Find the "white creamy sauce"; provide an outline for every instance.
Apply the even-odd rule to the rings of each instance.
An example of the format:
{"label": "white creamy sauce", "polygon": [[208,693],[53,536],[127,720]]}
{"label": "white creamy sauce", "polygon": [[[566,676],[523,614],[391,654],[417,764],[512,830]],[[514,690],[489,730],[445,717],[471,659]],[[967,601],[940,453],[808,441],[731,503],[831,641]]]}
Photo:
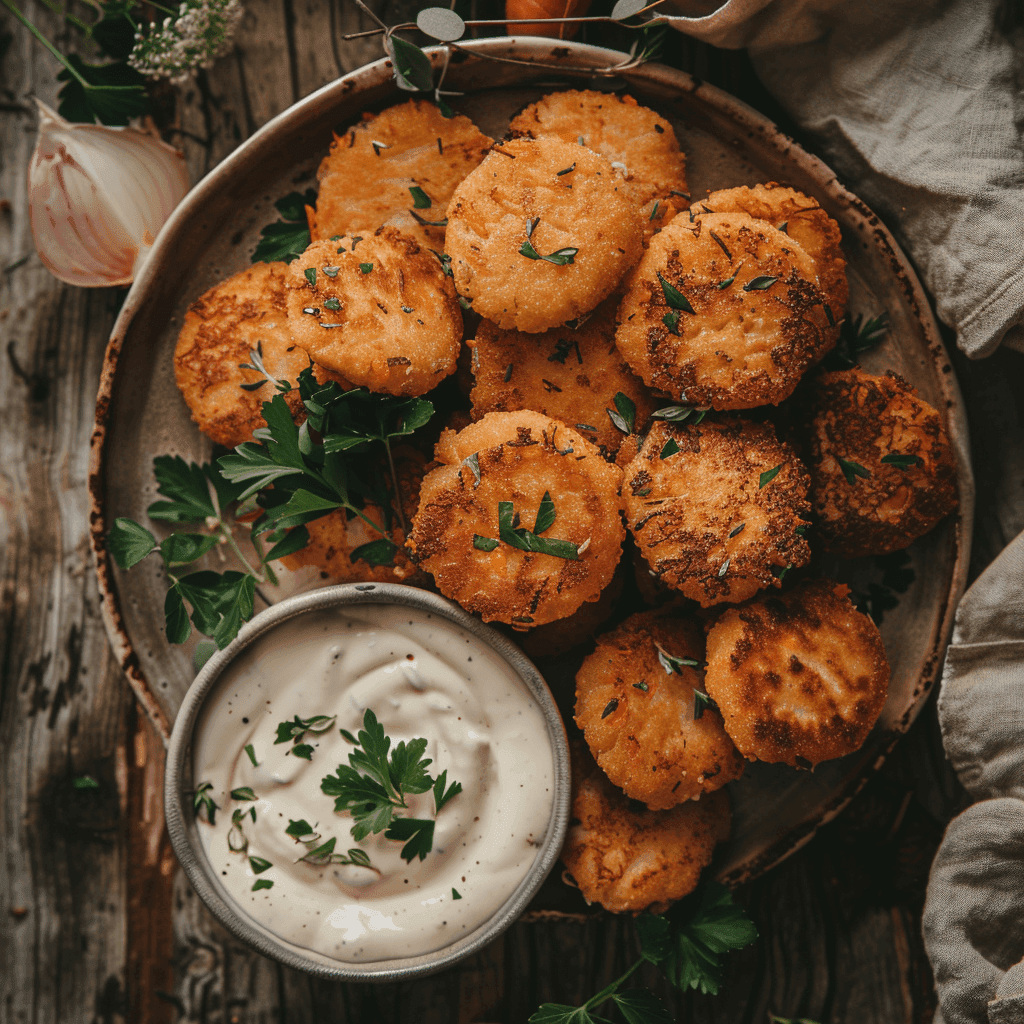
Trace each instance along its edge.
{"label": "white creamy sauce", "polygon": [[[198,828],[207,856],[229,897],[251,918],[285,940],[347,963],[386,960],[432,952],[470,933],[497,911],[530,869],[545,834],[552,808],[553,759],[544,716],[524,684],[492,650],[446,619],[395,605],[368,605],[309,613],[281,624],[252,644],[225,672],[206,701],[195,730],[193,765],[195,784],[210,782],[218,809],[213,827],[201,816]],[[444,805],[437,817],[432,850],[423,861],[401,859],[402,843],[372,834],[358,844],[351,838],[352,817],[334,811],[334,799],[321,792],[321,784],[354,749],[339,730],[359,734],[367,707],[373,711],[393,743],[426,737],[430,776],[447,770],[447,782],[460,781],[464,790]],[[352,865],[298,863],[308,849],[285,832],[291,819],[315,825],[322,842],[336,837],[336,854],[359,846],[369,857],[374,870]],[[314,747],[310,762],[288,753],[292,743],[275,743],[278,723],[301,717],[338,716],[330,731],[299,740]],[[242,826],[249,846],[244,854],[229,850],[232,811],[255,806],[255,823],[247,813]],[[434,800],[430,792],[408,798],[409,809],[396,811],[400,817],[434,818]],[[231,800],[231,790],[251,787],[257,802]],[[273,866],[256,874],[248,857],[269,860]],[[251,891],[256,879],[273,881],[273,887]],[[258,767],[244,750],[251,743]]]}

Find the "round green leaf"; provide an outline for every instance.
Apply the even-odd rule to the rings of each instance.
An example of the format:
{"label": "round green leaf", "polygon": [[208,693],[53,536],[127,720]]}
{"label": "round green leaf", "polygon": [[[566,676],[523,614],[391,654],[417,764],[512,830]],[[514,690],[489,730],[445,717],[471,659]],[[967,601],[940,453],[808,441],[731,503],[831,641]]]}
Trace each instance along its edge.
{"label": "round green leaf", "polygon": [[462,18],[452,10],[440,7],[431,7],[420,11],[416,18],[417,28],[426,35],[441,41],[450,42],[460,39],[465,34],[465,24]]}

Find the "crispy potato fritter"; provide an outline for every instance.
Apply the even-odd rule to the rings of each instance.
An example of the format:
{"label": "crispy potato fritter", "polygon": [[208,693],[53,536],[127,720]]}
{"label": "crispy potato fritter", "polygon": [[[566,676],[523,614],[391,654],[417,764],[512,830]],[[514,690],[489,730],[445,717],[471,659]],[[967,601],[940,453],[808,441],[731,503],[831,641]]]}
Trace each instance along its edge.
{"label": "crispy potato fritter", "polygon": [[644,384],[631,372],[615,345],[615,299],[604,302],[578,329],[561,328],[534,335],[502,330],[483,320],[471,345],[475,383],[471,395],[476,419],[489,412],[532,409],[571,425],[608,455],[616,453],[626,435],[610,416],[617,411],[614,398],[620,393],[633,402],[636,411],[634,430],[641,431],[656,406]]}
{"label": "crispy potato fritter", "polygon": [[[638,261],[641,251],[641,215],[621,176],[605,158],[587,148],[546,136],[535,140],[517,139],[498,147],[458,186],[448,209],[446,244],[459,294],[471,300],[474,310],[503,329],[535,333],[554,328],[591,311],[613,291],[626,271]],[[541,257],[565,260],[560,266]]]}
{"label": "crispy potato fritter", "polygon": [[955,459],[937,411],[918,397],[911,385],[893,371],[878,377],[854,369],[820,374],[809,390],[803,435],[812,482],[810,499],[817,518],[816,533],[829,550],[848,558],[891,553],[904,548],[931,529],[958,506]]}
{"label": "crispy potato fritter", "polygon": [[441,465],[426,476],[408,545],[416,562],[432,575],[441,592],[488,621],[499,621],[522,627],[538,625],[569,616],[587,601],[595,601],[614,575],[624,537],[619,492],[622,471],[604,460],[599,451],[576,431],[537,412],[492,413],[458,433],[444,431],[434,453]]}
{"label": "crispy potato fritter", "polygon": [[371,235],[387,221],[425,246],[443,251],[445,229],[443,223],[446,207],[458,183],[481,162],[492,143],[465,115],[445,118],[434,103],[413,99],[375,115],[367,115],[342,136],[336,136],[318,171],[319,194],[315,211],[307,207],[312,241],[329,239],[337,235]]}
{"label": "crispy potato fritter", "polygon": [[780,595],[763,596],[737,608],[729,608],[708,632],[706,687],[723,714],[726,729],[741,752],[749,758],[807,768],[859,749],[885,704],[890,672],[880,634],[872,620],[854,609],[845,586],[825,580],[807,581]]}
{"label": "crispy potato fritter", "polygon": [[[309,356],[294,340],[287,321],[286,304],[287,263],[256,263],[205,292],[186,312],[175,350],[175,375],[177,384],[199,429],[215,442],[230,448],[253,439],[253,430],[267,426],[260,408],[275,393],[270,385],[247,391],[242,385],[254,385],[267,379],[257,371],[240,367],[251,362],[250,351],[261,347],[264,366],[272,376],[295,383],[300,372],[310,364]],[[305,416],[297,389],[284,396],[293,414]],[[320,381],[338,377],[316,368]]]}
{"label": "crispy potato fritter", "polygon": [[393,228],[386,228],[354,245],[350,239],[315,242],[289,266],[287,303],[290,329],[297,343],[318,362],[371,391],[408,396],[424,394],[455,370],[462,336],[461,312],[450,280],[442,271],[439,259]]}
{"label": "crispy potato fritter", "polygon": [[582,144],[606,157],[624,176],[643,215],[645,236],[649,236],[689,206],[684,157],[671,124],[653,111],[641,105],[631,96],[591,91],[569,90],[548,95],[527,107],[511,121],[509,131],[512,138],[552,135],[569,144]]}
{"label": "crispy potato fritter", "polygon": [[645,802],[650,809],[667,809],[717,789],[742,775],[744,761],[725,731],[719,712],[698,702],[703,686],[704,633],[700,623],[670,607],[634,614],[614,630],[600,637],[594,652],[586,658],[576,677],[576,722],[584,732],[589,749],[610,780],[631,798]]}
{"label": "crispy potato fritter", "polygon": [[817,269],[818,282],[836,322],[833,334],[838,337],[838,324],[846,308],[848,297],[846,263],[841,251],[841,233],[838,225],[821,207],[817,200],[795,190],[771,182],[753,187],[742,186],[710,193],[707,198],[694,204],[694,213],[718,213],[741,212],[768,223],[783,231],[799,244],[814,261]]}
{"label": "crispy potato fritter", "polygon": [[792,393],[805,370],[835,344],[835,335],[827,320],[814,261],[792,238],[768,224],[742,213],[706,214],[692,221],[686,213],[676,216],[653,240],[631,279],[618,313],[617,343],[629,365],[652,387],[669,392],[678,400],[719,409],[742,409],[781,402]]}
{"label": "crispy potato fritter", "polygon": [[569,831],[561,858],[585,899],[615,913],[649,911],[659,913],[696,888],[702,869],[710,862],[716,844],[728,838],[731,816],[728,801],[724,790],[664,811],[651,811],[616,789],[584,749],[572,748],[573,801]]}
{"label": "crispy potato fritter", "polygon": [[674,426],[658,420],[653,426],[637,457],[624,468],[623,498],[628,524],[640,551],[658,579],[707,607],[722,602],[740,602],[767,586],[779,587],[781,570],[806,564],[811,552],[801,533],[807,525],[809,475],[789,445],[777,440],[771,424],[724,417],[720,420]]}

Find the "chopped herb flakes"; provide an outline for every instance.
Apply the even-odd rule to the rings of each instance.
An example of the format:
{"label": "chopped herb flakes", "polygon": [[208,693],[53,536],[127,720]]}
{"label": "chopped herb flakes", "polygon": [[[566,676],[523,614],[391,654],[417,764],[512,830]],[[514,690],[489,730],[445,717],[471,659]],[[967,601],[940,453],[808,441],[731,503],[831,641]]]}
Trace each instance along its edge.
{"label": "chopped herb flakes", "polygon": [[670,438],[663,447],[660,453],[660,459],[663,460],[677,453],[681,450],[675,439]]}
{"label": "chopped herb flakes", "polygon": [[579,251],[577,247],[565,247],[547,255],[543,255],[537,252],[528,238],[520,247],[519,253],[533,260],[542,260],[558,266],[562,266],[573,263]]}
{"label": "chopped herb flakes", "polygon": [[408,189],[412,197],[415,209],[424,209],[431,208],[432,204],[430,199],[421,187],[417,186],[413,186]]}
{"label": "chopped herb flakes", "polygon": [[359,268],[364,275],[370,273],[374,268],[374,263],[360,263]]}
{"label": "chopped herb flakes", "polygon": [[773,284],[777,282],[778,278],[769,276],[759,276],[744,284],[743,291],[761,291],[769,289]]}
{"label": "chopped herb flakes", "polygon": [[837,461],[841,469],[848,484],[853,485],[856,481],[856,477],[867,478],[871,477],[871,472],[861,465],[855,462],[837,456]]}
{"label": "chopped herb flakes", "polygon": [[661,285],[664,297],[668,306],[672,309],[694,314],[695,310],[685,295],[671,284],[658,272],[658,279]]}

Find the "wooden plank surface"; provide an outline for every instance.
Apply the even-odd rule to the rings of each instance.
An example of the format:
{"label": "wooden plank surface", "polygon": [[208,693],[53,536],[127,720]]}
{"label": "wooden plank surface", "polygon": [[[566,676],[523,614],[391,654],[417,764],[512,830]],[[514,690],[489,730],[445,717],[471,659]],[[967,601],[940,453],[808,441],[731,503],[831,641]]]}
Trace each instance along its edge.
{"label": "wooden plank surface", "polygon": [[[106,647],[87,547],[85,475],[92,410],[102,354],[122,293],[71,289],[53,280],[32,254],[23,181],[35,133],[29,95],[54,101],[54,62],[6,14],[0,17],[0,380],[0,891],[0,1021],[338,1022],[521,1022],[544,1000],[580,1002],[626,967],[635,954],[635,937],[627,920],[518,923],[506,936],[457,969],[412,983],[356,987],[316,981],[250,953],[213,923],[177,869],[163,830],[159,794],[163,749],[136,709]],[[762,1023],[770,1012],[831,1022],[922,1024],[931,1020],[935,995],[919,932],[928,865],[948,820],[965,799],[943,760],[933,701],[884,767],[845,813],[801,852],[738,894],[758,924],[762,941],[729,959],[724,992],[716,999],[669,991],[652,970],[642,979],[664,994],[680,1021]],[[169,138],[185,150],[193,182],[291,101],[379,54],[377,41],[346,43],[339,37],[363,24],[346,0],[249,0],[235,53],[160,102]],[[1024,524],[1024,399],[1012,383],[1024,379],[1024,356],[1003,351],[983,364],[956,363],[969,403],[979,486],[973,572],[977,573]],[[680,38],[671,40],[670,60],[779,117],[743,59]],[[26,0],[25,12],[63,45],[72,44],[46,7]],[[378,5],[386,21],[405,20],[412,4]],[[94,777],[95,789],[76,789],[74,779]]]}

